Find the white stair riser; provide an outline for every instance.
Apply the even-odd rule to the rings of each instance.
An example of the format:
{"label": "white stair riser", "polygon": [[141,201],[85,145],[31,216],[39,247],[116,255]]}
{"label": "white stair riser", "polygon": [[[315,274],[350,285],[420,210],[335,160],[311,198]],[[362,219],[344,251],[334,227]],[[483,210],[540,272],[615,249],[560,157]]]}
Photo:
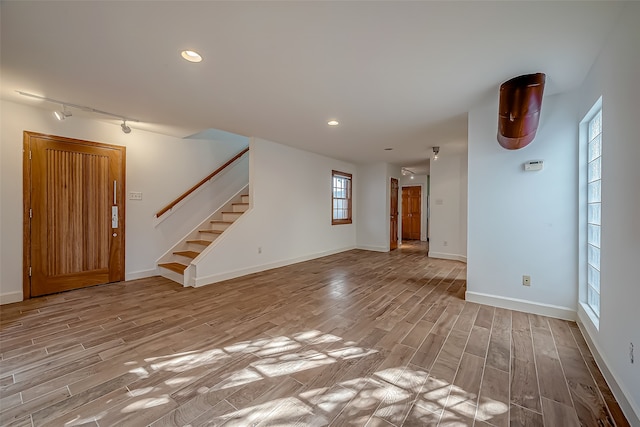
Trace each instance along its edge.
{"label": "white stair riser", "polygon": [[158,266],[158,272],[161,276],[178,283],[184,286],[184,277],[183,275],[168,269]]}
{"label": "white stair riser", "polygon": [[248,210],[249,206],[244,204],[236,205],[238,204],[232,206],[233,213],[234,212],[245,212]]}
{"label": "white stair riser", "polygon": [[226,230],[231,224],[227,223],[215,223],[215,222],[211,224],[213,230],[217,230],[222,231]]}
{"label": "white stair riser", "polygon": [[249,196],[242,196],[241,198],[241,202],[244,203],[249,203]]}
{"label": "white stair riser", "polygon": [[184,264],[189,264],[194,258],[189,257],[184,255],[176,254],[174,252],[173,256],[175,260],[175,262],[178,262]]}
{"label": "white stair riser", "polygon": [[206,248],[207,248],[207,246],[198,244],[190,243],[188,243],[187,246],[186,250],[191,250],[201,252]]}
{"label": "white stair riser", "polygon": [[226,213],[222,213],[222,220],[225,221],[230,221],[232,222],[239,218],[242,214],[243,213],[235,212],[224,212]]}

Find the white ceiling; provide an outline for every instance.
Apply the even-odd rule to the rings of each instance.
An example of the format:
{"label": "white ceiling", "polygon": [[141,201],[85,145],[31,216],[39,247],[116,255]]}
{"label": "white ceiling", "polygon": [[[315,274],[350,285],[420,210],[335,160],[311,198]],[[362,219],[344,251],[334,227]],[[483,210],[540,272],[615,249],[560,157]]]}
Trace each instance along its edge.
{"label": "white ceiling", "polygon": [[[69,1],[1,1],[1,98],[34,105],[34,100],[20,96],[14,91],[19,90],[140,119],[140,124],[131,123],[131,128],[147,129],[182,137],[210,128],[263,138],[353,162],[387,161],[403,166],[424,165],[432,146],[466,146],[467,110],[491,95],[497,99],[499,83],[523,73],[542,72],[547,74],[546,95],[570,90],[581,83],[624,6],[622,2],[505,2],[303,2]],[[205,58],[200,64],[187,63],[178,55],[183,48],[197,50]],[[341,125],[331,129],[325,123],[335,117]]]}

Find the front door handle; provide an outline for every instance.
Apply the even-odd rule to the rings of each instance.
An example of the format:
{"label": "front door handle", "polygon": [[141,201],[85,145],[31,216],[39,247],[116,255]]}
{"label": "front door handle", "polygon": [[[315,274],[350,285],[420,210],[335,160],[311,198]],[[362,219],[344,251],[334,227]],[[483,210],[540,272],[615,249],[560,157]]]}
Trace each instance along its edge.
{"label": "front door handle", "polygon": [[114,229],[118,228],[118,206],[112,206],[112,214],[111,218],[112,222],[112,228]]}

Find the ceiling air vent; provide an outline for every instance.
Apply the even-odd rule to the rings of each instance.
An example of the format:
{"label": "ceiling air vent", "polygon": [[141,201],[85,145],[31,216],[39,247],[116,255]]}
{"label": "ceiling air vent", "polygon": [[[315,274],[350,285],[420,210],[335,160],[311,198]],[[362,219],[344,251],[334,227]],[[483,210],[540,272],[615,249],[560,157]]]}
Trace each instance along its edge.
{"label": "ceiling air vent", "polygon": [[500,92],[497,140],[502,147],[512,150],[523,148],[534,140],[538,126],[546,76],[542,73],[535,73],[516,77],[507,81],[500,86]]}

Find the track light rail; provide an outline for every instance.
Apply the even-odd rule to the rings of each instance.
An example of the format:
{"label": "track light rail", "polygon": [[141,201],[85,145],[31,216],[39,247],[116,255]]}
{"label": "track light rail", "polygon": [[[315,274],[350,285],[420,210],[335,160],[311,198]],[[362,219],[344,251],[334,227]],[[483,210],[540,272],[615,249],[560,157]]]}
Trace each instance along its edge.
{"label": "track light rail", "polygon": [[102,110],[96,109],[92,107],[76,104],[41,96],[21,91],[15,91],[21,95],[46,101],[49,102],[62,105],[64,107],[69,107],[73,108],[87,112],[99,114],[108,116],[112,117],[128,122],[140,122],[139,120],[131,118],[121,115],[109,112]]}

